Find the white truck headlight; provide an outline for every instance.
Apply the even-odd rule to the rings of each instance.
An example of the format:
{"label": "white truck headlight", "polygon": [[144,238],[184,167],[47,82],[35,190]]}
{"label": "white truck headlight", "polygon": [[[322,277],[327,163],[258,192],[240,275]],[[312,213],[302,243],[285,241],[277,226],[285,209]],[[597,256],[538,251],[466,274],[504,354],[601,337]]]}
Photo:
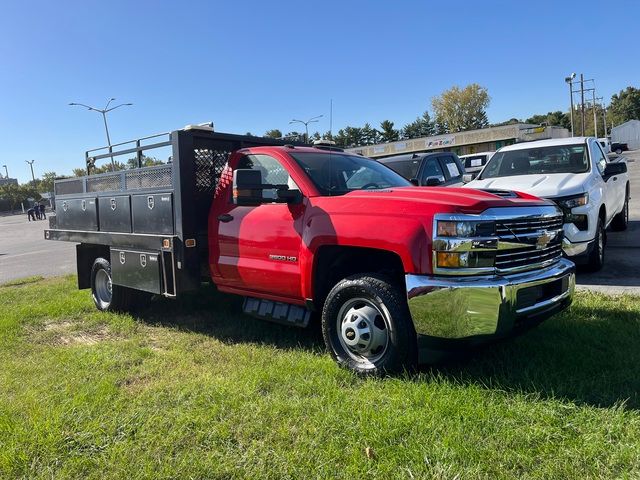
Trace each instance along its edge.
{"label": "white truck headlight", "polygon": [[560,198],[556,199],[556,203],[560,206],[565,209],[571,209],[575,207],[587,205],[589,201],[589,196],[587,192],[581,194],[569,197]]}

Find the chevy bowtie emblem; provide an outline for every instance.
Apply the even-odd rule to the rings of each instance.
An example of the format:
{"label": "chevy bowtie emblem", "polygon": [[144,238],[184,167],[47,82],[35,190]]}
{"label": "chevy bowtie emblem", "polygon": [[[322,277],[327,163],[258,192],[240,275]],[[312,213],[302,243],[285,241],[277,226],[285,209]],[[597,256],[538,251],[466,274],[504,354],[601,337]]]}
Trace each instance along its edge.
{"label": "chevy bowtie emblem", "polygon": [[553,238],[549,233],[548,231],[543,231],[541,236],[537,239],[536,245],[536,249],[540,250],[545,248]]}

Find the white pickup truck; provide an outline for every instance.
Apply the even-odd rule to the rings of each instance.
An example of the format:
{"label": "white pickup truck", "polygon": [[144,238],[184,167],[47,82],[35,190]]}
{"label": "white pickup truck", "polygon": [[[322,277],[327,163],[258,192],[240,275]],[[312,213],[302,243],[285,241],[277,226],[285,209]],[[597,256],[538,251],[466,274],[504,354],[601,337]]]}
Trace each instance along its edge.
{"label": "white pickup truck", "polygon": [[[505,195],[510,191],[520,191],[555,201],[564,213],[564,234],[563,245],[564,253],[577,264],[584,264],[591,271],[599,270],[604,262],[606,239],[606,228],[610,226],[615,230],[625,230],[628,224],[629,180],[626,162],[622,156],[610,162],[595,137],[574,137],[570,138],[543,140],[510,145],[497,151],[475,180],[467,183],[465,187],[487,190],[503,190]],[[517,237],[518,232],[514,230],[513,234]]]}

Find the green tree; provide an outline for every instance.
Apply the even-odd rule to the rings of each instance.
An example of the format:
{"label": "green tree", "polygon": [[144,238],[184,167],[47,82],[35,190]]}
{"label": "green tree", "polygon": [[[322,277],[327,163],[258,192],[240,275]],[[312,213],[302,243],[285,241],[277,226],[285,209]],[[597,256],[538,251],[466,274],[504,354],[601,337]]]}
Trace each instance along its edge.
{"label": "green tree", "polygon": [[9,184],[0,186],[0,198],[7,200],[9,204],[10,210],[14,210],[19,205],[28,199],[31,198],[38,201],[42,198],[33,183],[23,184],[24,185]]}
{"label": "green tree", "polygon": [[[148,167],[152,166],[163,165],[165,162],[154,157],[143,155],[142,158],[142,167]],[[128,169],[138,168],[137,158],[133,157],[128,159],[126,164]]]}
{"label": "green tree", "polygon": [[525,123],[538,124],[545,124],[549,126],[558,126],[569,129],[571,128],[571,122],[570,117],[568,113],[564,113],[560,111],[556,111],[554,112],[549,112],[545,115],[537,114],[525,120]]}
{"label": "green tree", "polygon": [[42,179],[39,181],[38,188],[39,192],[53,192],[54,181],[57,177],[57,173],[53,172],[46,172],[42,175]]}
{"label": "green tree", "polygon": [[362,128],[361,132],[362,136],[362,145],[370,145],[375,144],[380,142],[380,132],[376,129],[371,127],[370,123],[366,123]]}
{"label": "green tree", "polygon": [[640,89],[629,86],[627,88],[612,96],[609,109],[609,114],[614,124],[618,125],[632,119],[640,119]]}
{"label": "green tree", "polygon": [[457,86],[453,87],[432,99],[432,105],[436,120],[436,128],[442,130],[449,132],[455,132],[473,129],[483,128],[488,125],[486,110],[490,102],[490,98],[487,89],[475,83],[473,83],[461,89]]}
{"label": "green tree", "polygon": [[266,137],[278,139],[283,137],[282,132],[278,129],[272,129],[265,132],[264,137]]}
{"label": "green tree", "polygon": [[394,122],[387,120],[383,120],[380,124],[381,131],[380,132],[380,138],[382,142],[390,142],[397,141],[400,136],[400,132],[396,129],[394,129]]}
{"label": "green tree", "polygon": [[416,118],[416,120],[404,126],[401,132],[402,138],[408,139],[424,137],[433,135],[434,131],[434,124],[427,110],[421,116]]}

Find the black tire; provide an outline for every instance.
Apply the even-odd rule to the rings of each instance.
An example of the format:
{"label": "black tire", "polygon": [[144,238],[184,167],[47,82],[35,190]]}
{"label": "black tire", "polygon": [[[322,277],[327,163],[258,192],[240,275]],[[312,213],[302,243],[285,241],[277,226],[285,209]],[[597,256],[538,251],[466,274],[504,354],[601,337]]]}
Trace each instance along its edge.
{"label": "black tire", "polygon": [[417,344],[416,335],[407,303],[406,296],[399,287],[388,278],[377,274],[362,274],[349,277],[338,282],[328,294],[322,311],[322,330],[325,343],[332,357],[338,364],[359,374],[370,375],[393,374],[414,370],[417,365]]}
{"label": "black tire", "polygon": [[588,259],[586,270],[592,272],[600,271],[604,264],[605,251],[606,237],[606,233],[604,227],[604,223],[601,217],[599,217],[596,230],[595,242]]}
{"label": "black tire", "polygon": [[612,230],[617,231],[622,231],[626,230],[628,226],[629,212],[629,188],[627,185],[625,196],[625,200],[623,208],[621,212],[614,216],[611,225]]}
{"label": "black tire", "polygon": [[116,285],[112,285],[111,280],[111,270],[110,261],[100,257],[94,261],[91,272],[91,284],[92,298],[97,309],[103,311],[114,311],[123,312],[128,311],[132,303],[135,291]]}

